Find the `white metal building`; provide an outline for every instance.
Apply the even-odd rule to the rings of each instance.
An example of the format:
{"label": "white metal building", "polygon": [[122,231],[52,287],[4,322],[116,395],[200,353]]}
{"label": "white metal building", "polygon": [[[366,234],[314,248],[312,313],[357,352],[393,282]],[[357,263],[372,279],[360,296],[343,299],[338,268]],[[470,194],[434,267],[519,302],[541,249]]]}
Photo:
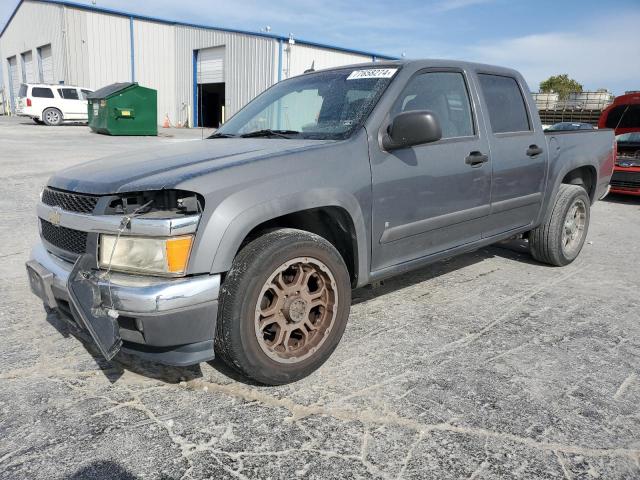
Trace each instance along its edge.
{"label": "white metal building", "polygon": [[114,82],[133,81],[158,90],[159,124],[167,113],[172,123],[204,124],[215,127],[222,118],[228,118],[258,94],[279,80],[302,73],[314,64],[316,69],[393,58],[368,52],[336,47],[265,33],[256,33],[170,21],[59,0],[21,0],[0,35],[0,52],[2,81],[12,106],[20,85],[25,82],[62,83],[96,89]]}

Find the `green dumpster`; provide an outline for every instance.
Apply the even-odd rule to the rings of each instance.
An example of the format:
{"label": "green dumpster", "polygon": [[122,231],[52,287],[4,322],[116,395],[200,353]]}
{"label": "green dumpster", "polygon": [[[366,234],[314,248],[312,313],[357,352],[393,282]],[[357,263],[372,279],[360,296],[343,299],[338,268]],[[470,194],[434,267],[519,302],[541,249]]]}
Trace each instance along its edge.
{"label": "green dumpster", "polygon": [[88,119],[89,127],[96,132],[111,135],[157,135],[157,91],[134,83],[115,83],[104,87],[88,95]]}

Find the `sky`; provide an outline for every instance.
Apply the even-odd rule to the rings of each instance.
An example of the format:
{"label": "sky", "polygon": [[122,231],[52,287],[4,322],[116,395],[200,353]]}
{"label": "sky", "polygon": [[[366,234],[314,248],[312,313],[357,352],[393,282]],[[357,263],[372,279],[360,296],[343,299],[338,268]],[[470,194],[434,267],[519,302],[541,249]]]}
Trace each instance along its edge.
{"label": "sky", "polygon": [[[272,33],[341,46],[409,58],[443,58],[476,61],[515,68],[523,73],[532,91],[537,91],[540,82],[552,75],[566,73],[583,84],[585,90],[608,89],[618,95],[628,90],[640,90],[640,0],[538,0],[534,1],[518,0],[275,0],[268,1],[164,0],[143,1],[129,0],[95,0],[98,6],[174,20],[255,31],[270,27]],[[0,24],[4,25],[17,4],[17,0],[0,0]],[[90,5],[91,1],[75,0]]]}

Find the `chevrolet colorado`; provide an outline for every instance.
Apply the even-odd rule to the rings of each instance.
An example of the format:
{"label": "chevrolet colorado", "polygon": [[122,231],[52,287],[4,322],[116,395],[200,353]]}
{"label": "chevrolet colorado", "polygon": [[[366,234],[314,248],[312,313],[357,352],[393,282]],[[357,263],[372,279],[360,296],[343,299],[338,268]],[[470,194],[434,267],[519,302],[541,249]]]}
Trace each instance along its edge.
{"label": "chevrolet colorado", "polygon": [[37,208],[41,236],[26,265],[32,289],[46,304],[91,337],[107,360],[122,350],[154,361],[181,366],[211,360],[216,354],[241,374],[264,384],[282,384],[300,379],[318,368],[336,348],[345,328],[350,309],[351,289],[515,236],[527,238],[534,259],[555,266],[567,265],[577,257],[586,238],[592,203],[606,194],[614,163],[614,136],[611,130],[544,133],[527,85],[519,73],[506,68],[456,61],[417,60],[361,64],[308,73],[282,81],[258,96],[208,139],[93,161],[65,169],[49,179]]}

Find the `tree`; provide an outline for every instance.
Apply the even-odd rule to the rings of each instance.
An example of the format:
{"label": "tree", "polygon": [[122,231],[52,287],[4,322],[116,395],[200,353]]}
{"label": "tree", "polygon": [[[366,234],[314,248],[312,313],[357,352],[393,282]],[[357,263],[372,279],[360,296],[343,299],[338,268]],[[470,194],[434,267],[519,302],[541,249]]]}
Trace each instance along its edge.
{"label": "tree", "polygon": [[540,92],[545,93],[559,93],[559,99],[563,100],[567,98],[569,94],[575,92],[579,93],[583,91],[583,86],[578,82],[567,75],[569,74],[562,74],[553,76],[540,83]]}

